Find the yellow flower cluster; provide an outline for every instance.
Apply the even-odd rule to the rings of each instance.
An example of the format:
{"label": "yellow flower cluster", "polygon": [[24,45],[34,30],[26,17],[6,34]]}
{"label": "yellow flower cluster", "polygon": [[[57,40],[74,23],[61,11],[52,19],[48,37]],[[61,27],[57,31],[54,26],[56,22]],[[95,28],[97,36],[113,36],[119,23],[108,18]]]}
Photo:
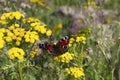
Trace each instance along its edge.
{"label": "yellow flower cluster", "polygon": [[6,33],[5,37],[4,35],[4,40],[7,42],[11,42],[13,40],[13,36],[14,36],[12,32],[8,29],[5,29]]}
{"label": "yellow flower cluster", "polygon": [[[28,24],[33,25],[34,24],[35,27],[37,24],[40,24],[41,21],[38,19],[33,17],[29,17],[29,18],[23,19],[23,22],[25,25],[27,22]],[[35,22],[36,24],[34,24]],[[33,23],[33,24],[32,24]]]}
{"label": "yellow flower cluster", "polygon": [[30,0],[31,3],[36,3],[41,6],[47,8],[48,10],[52,10],[51,9],[50,7],[46,5],[45,0]]}
{"label": "yellow flower cluster", "polygon": [[19,25],[20,24],[13,24],[15,25],[11,25],[7,30],[6,28],[6,35],[4,37],[5,41],[8,42],[13,42],[11,41],[15,40],[17,46],[19,46],[23,37],[25,33],[25,29],[24,28],[20,28]]}
{"label": "yellow flower cluster", "polygon": [[70,38],[69,47],[71,47],[73,43],[81,43],[85,44],[86,42],[86,37],[84,36],[77,36],[73,38],[73,37]]}
{"label": "yellow flower cluster", "polygon": [[69,43],[69,47],[73,46],[72,45],[72,44],[77,43],[78,43],[86,44],[87,35],[91,33],[91,29],[90,28],[86,28],[88,29],[79,30],[77,34],[71,35],[71,37]]}
{"label": "yellow flower cluster", "polygon": [[67,73],[75,78],[79,78],[85,76],[84,71],[82,67],[72,67],[70,68],[65,68],[65,70]]}
{"label": "yellow flower cluster", "polygon": [[[20,48],[20,47],[22,47],[23,48],[24,44],[25,46],[29,45],[28,46],[34,43],[35,43],[36,40],[39,40],[39,37],[44,35],[46,36],[50,36],[52,33],[52,31],[46,27],[48,26],[42,22],[38,19],[30,17],[31,18],[25,18],[25,15],[17,11],[16,12],[12,12],[4,13],[0,16],[0,26],[1,24],[0,33],[0,49],[4,48],[4,46],[8,47],[10,48],[11,46],[14,48],[12,48],[8,50],[8,57],[13,60],[14,59],[22,60],[24,57],[25,52]],[[31,52],[30,56],[33,57],[34,57],[37,52],[37,50],[35,50]],[[15,47],[13,46],[19,46],[19,47],[19,48]],[[24,47],[26,50],[27,48],[28,47]],[[30,47],[32,47],[31,45]]]}
{"label": "yellow flower cluster", "polygon": [[[1,43],[0,48],[3,48],[5,43],[6,42],[10,43],[11,42],[16,42],[14,43],[18,46],[20,46],[21,42],[25,42],[23,41],[33,43],[40,38],[38,37],[45,34],[46,36],[50,36],[52,33],[52,31],[46,27],[48,26],[42,22],[38,19],[32,17],[26,18],[25,18],[24,14],[21,13],[17,11],[15,12],[13,12],[3,13],[0,18],[0,22],[2,25],[4,21],[5,23],[6,21],[7,25],[11,25],[6,27],[8,28],[4,28],[0,30],[0,41]],[[12,21],[12,25],[11,23]],[[19,23],[21,24],[18,24]],[[40,33],[42,34],[39,34]]]}
{"label": "yellow flower cluster", "polygon": [[88,1],[87,4],[87,5],[91,6],[89,5],[95,5],[95,2],[93,1]]}
{"label": "yellow flower cluster", "polygon": [[52,32],[51,30],[46,28],[47,25],[42,22],[39,20],[35,18],[30,17],[30,18],[25,19],[24,18],[23,23],[28,23],[30,25],[31,29],[32,29],[42,34],[47,34],[45,35],[49,36],[53,33]]}
{"label": "yellow flower cluster", "polygon": [[30,0],[31,3],[37,3],[41,5],[44,5],[44,0]]}
{"label": "yellow flower cluster", "polygon": [[38,52],[38,48],[36,48],[32,50],[30,54],[31,58],[35,58],[34,57],[37,53]]}
{"label": "yellow flower cluster", "polygon": [[18,45],[20,45],[20,41],[21,41],[25,33],[25,29],[23,28],[15,28],[13,31],[14,36],[13,37],[14,40],[16,40],[16,45],[20,46]]}
{"label": "yellow flower cluster", "polygon": [[17,58],[19,60],[23,60],[24,59],[25,51],[24,53],[23,49],[15,47],[14,47],[8,50],[8,57],[13,60],[13,59]]}
{"label": "yellow flower cluster", "polygon": [[3,28],[1,28],[0,31],[0,49],[3,48],[5,43],[4,38],[5,29]]}
{"label": "yellow flower cluster", "polygon": [[74,55],[74,54],[67,52],[62,55],[55,57],[54,56],[54,60],[58,61],[59,62],[69,63],[72,59],[73,61]]}
{"label": "yellow flower cluster", "polygon": [[77,36],[76,38],[76,42],[81,42],[85,44],[86,37],[82,36]]}
{"label": "yellow flower cluster", "polygon": [[99,8],[98,4],[97,6],[95,2],[96,1],[89,1],[85,4],[87,5],[84,5],[84,7],[85,9],[89,7],[89,6],[93,6],[93,8]]}
{"label": "yellow flower cluster", "polygon": [[25,36],[24,34],[25,42],[35,43],[34,42],[39,39],[39,36],[37,32],[35,31],[26,31],[26,32]]}
{"label": "yellow flower cluster", "polygon": [[[15,42],[17,46],[20,46],[21,42],[23,42],[22,40],[25,40],[25,42],[35,43],[34,42],[39,39],[39,36],[38,33],[36,31],[26,31],[25,28],[20,28],[18,24],[11,25],[8,29],[3,28],[3,29],[0,29],[1,32],[1,36],[2,38],[1,39],[5,39],[3,41],[6,41],[6,42],[12,42],[12,41],[15,41]],[[3,35],[3,31],[2,30],[4,30],[4,33],[5,35]],[[2,41],[1,41],[2,42]],[[1,43],[2,44],[2,43]],[[1,45],[2,46],[2,45]]]}
{"label": "yellow flower cluster", "polygon": [[21,13],[17,11],[15,12],[13,12],[3,13],[0,18],[1,20],[1,24],[8,24],[8,21],[6,20],[14,20],[12,19],[20,20],[20,19],[25,17],[24,14]]}

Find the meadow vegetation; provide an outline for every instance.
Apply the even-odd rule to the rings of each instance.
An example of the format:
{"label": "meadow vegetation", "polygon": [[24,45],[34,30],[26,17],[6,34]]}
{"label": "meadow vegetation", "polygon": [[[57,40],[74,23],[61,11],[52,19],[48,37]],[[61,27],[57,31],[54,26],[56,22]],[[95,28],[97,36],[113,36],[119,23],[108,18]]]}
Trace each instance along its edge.
{"label": "meadow vegetation", "polygon": [[[119,7],[120,1],[118,0],[62,0],[0,0],[1,5],[0,6],[0,80],[120,80],[120,42],[120,14]],[[68,50],[61,55],[53,56],[47,51],[40,49],[38,44],[48,43],[52,45],[56,45],[59,40],[68,35],[70,36],[68,47]],[[56,52],[59,53],[61,52]]]}

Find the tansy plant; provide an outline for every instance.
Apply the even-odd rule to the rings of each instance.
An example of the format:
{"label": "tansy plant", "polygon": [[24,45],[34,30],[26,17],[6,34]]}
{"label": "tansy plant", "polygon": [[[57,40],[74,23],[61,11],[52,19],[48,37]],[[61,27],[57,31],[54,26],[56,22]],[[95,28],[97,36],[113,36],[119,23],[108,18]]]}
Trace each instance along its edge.
{"label": "tansy plant", "polygon": [[[3,13],[0,18],[0,41],[1,45],[0,46],[1,54],[0,56],[3,58],[0,60],[8,59],[8,61],[5,61],[4,64],[1,69],[4,70],[10,70],[12,68],[16,68],[16,67],[18,68],[19,76],[20,80],[22,80],[23,77],[22,70],[25,66],[26,64],[22,64],[29,61],[27,60],[34,56],[32,49],[34,45],[35,42],[41,38],[43,38],[40,36],[46,36],[46,37],[51,35],[52,31],[46,27],[48,26],[42,22],[38,19],[31,17],[26,18],[25,15],[18,11],[15,12],[13,12]],[[14,76],[10,76],[9,76],[11,80],[12,78],[13,77],[13,79],[18,79]],[[14,64],[13,63],[18,65],[11,65]],[[6,74],[9,75],[10,75],[10,73]],[[16,73],[17,75],[17,71],[16,69]],[[5,74],[4,77],[6,77]],[[22,66],[24,65],[24,67]]]}
{"label": "tansy plant", "polygon": [[[38,40],[39,40],[40,36],[44,35],[45,36],[50,36],[52,32],[50,29],[48,29],[46,24],[42,23],[39,19],[33,18],[29,17],[31,18],[25,18],[25,15],[17,11],[15,12],[13,12],[3,13],[1,17],[1,24],[0,22],[1,26],[0,31],[1,36],[0,37],[1,41],[1,45],[0,48],[2,49],[6,47],[7,47],[7,50],[11,49],[13,47],[19,48],[24,50],[31,49],[34,43]],[[11,59],[15,59],[10,57],[9,57]],[[10,56],[12,55],[7,55]],[[20,59],[22,58],[17,58]]]}
{"label": "tansy plant", "polygon": [[24,80],[35,80],[37,79],[42,80],[44,79],[49,80],[47,79],[55,80],[59,80],[57,79],[63,80],[67,79],[70,75],[72,77],[71,80],[76,79],[80,79],[85,76],[83,66],[82,64],[83,58],[87,55],[82,53],[84,53],[84,46],[86,43],[88,33],[90,33],[90,29],[84,30],[79,31],[77,34],[71,35],[69,43],[69,50],[61,55],[57,56],[47,55],[43,50],[43,54],[40,53],[42,53],[40,49],[36,46],[34,46],[35,42],[44,38],[45,38],[49,37],[52,33],[52,32],[47,26],[47,25],[38,19],[33,17],[27,17],[26,19],[25,15],[17,11],[15,12],[13,12],[3,13],[0,18],[0,44],[1,42],[0,49],[0,60],[2,65],[0,65],[1,66],[0,71],[3,75],[0,79],[19,80],[17,79]]}

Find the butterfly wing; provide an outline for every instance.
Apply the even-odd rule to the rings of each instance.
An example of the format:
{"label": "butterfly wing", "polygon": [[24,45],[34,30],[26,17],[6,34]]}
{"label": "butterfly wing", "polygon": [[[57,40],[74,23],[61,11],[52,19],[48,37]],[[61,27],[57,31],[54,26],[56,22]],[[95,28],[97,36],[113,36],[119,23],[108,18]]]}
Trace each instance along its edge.
{"label": "butterfly wing", "polygon": [[39,44],[39,48],[44,49],[42,50],[47,50],[49,54],[54,53],[54,50],[52,45],[46,43],[44,44]]}
{"label": "butterfly wing", "polygon": [[55,51],[57,47],[57,49],[58,53],[61,54],[62,54],[68,50],[68,46],[70,37],[68,36],[66,36],[60,40],[56,45]]}

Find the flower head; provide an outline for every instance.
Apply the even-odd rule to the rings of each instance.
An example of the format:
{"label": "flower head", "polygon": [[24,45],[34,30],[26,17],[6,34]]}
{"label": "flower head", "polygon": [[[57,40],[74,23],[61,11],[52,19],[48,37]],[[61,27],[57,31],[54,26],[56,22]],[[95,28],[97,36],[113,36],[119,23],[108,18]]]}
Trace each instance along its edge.
{"label": "flower head", "polygon": [[5,41],[2,39],[0,39],[0,49],[4,47]]}
{"label": "flower head", "polygon": [[5,43],[4,38],[5,28],[1,28],[0,31],[0,49],[4,47]]}
{"label": "flower head", "polygon": [[79,78],[85,76],[84,71],[82,67],[71,67],[69,68],[65,68],[65,70],[67,73],[75,78]]}
{"label": "flower head", "polygon": [[[25,17],[24,14],[21,13],[17,11],[15,12],[13,12],[3,13],[1,17],[0,16],[1,22],[1,24],[7,24],[13,20],[14,22],[14,19],[19,20]],[[8,22],[8,20],[9,20],[9,21]]]}
{"label": "flower head", "polygon": [[42,22],[38,19],[30,17],[31,18],[24,19],[23,22],[24,23],[28,24],[27,23],[30,25],[30,29],[35,31],[41,34],[46,34],[46,36],[50,36],[52,33],[52,31],[46,27],[48,26]]}
{"label": "flower head", "polygon": [[35,31],[27,31],[25,35],[24,34],[25,42],[35,43],[34,42],[39,39],[39,36],[37,32]]}
{"label": "flower head", "polygon": [[13,60],[13,59],[18,58],[16,59],[20,60],[24,59],[25,51],[24,53],[23,49],[15,47],[14,47],[8,50],[8,57]]}
{"label": "flower head", "polygon": [[64,54],[57,57],[54,57],[54,61],[55,60],[59,62],[69,63],[74,57],[74,54],[68,52],[64,53]]}
{"label": "flower head", "polygon": [[30,54],[31,58],[34,58],[38,51],[38,48],[36,48],[32,50]]}

